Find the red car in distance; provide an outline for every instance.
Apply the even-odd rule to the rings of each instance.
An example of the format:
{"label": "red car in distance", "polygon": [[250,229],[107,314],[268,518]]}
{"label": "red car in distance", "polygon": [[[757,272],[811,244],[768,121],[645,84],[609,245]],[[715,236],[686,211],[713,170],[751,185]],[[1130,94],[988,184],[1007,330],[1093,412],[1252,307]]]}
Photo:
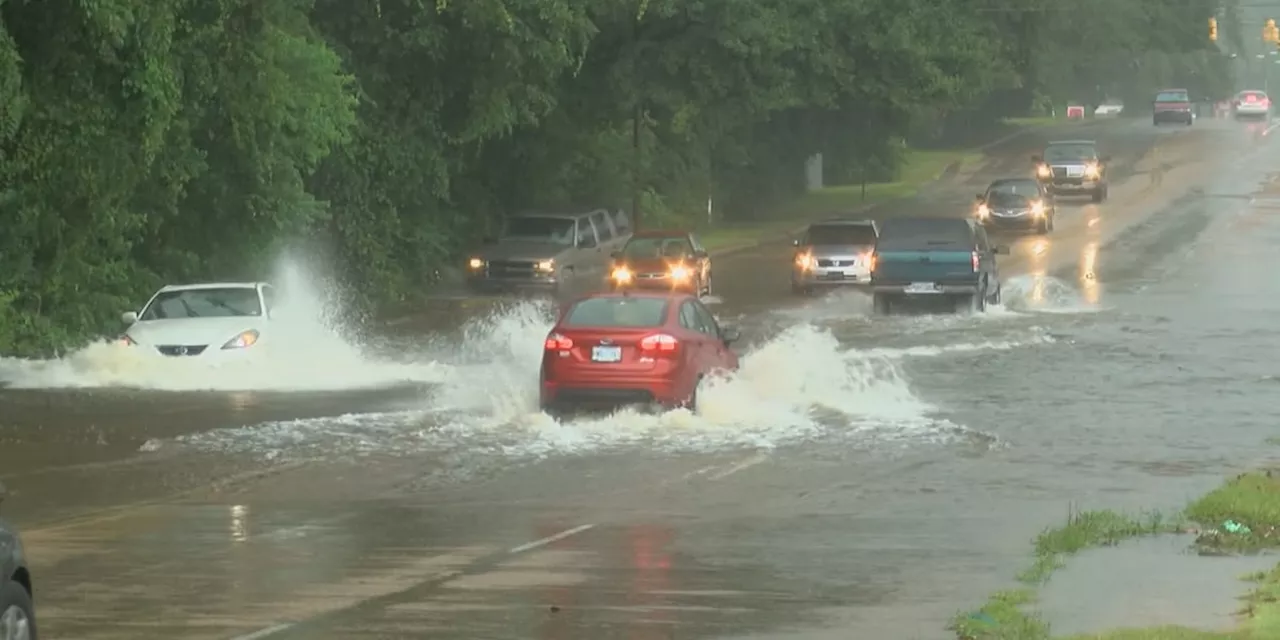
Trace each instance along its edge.
{"label": "red car in distance", "polygon": [[613,409],[633,405],[696,409],[698,383],[717,372],[737,370],[739,357],[728,347],[740,337],[735,329],[720,326],[710,311],[694,295],[656,291],[624,291],[589,295],[565,306],[545,342],[540,377],[540,406],[548,415],[559,416],[582,410]]}
{"label": "red car in distance", "polygon": [[635,233],[620,250],[612,254],[613,262],[609,276],[611,290],[636,289],[647,289],[688,292],[699,296],[711,294],[711,258],[694,234],[684,231],[662,230],[650,230]]}

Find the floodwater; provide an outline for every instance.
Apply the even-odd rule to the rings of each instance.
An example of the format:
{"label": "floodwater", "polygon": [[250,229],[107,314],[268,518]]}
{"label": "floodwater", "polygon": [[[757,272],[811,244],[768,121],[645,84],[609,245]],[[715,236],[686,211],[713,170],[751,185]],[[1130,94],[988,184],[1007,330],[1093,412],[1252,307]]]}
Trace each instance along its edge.
{"label": "floodwater", "polygon": [[[1005,238],[1004,304],[981,316],[872,317],[868,298],[854,292],[799,299],[787,287],[788,245],[781,243],[716,259],[714,311],[743,331],[741,372],[701,393],[699,411],[650,416],[630,413],[559,423],[537,412],[536,373],[551,308],[533,302],[489,303],[446,300],[373,342],[323,321],[342,305],[307,292],[305,270],[290,261],[280,279],[295,283],[294,341],[263,362],[216,370],[194,369],[103,344],[48,363],[0,360],[0,477],[14,492],[5,510],[22,526],[33,562],[44,632],[54,637],[99,638],[701,638],[947,638],[946,620],[1002,586],[1023,566],[1034,533],[1064,521],[1070,504],[1086,508],[1175,508],[1265,454],[1275,370],[1280,284],[1272,277],[1280,235],[1280,208],[1264,169],[1280,157],[1270,140],[1228,121],[1202,121],[1189,131],[1121,121],[1058,134],[1096,137],[1117,163],[1108,203],[1063,200],[1053,235]],[[1021,174],[1040,137],[1029,135],[995,147],[986,168],[870,214],[966,212],[974,194],[991,178]]]}

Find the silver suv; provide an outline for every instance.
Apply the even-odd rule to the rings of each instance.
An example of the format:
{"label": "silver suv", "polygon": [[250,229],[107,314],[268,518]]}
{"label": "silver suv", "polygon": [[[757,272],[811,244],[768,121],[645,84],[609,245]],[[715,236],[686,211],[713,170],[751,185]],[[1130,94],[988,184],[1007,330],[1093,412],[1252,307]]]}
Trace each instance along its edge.
{"label": "silver suv", "polygon": [[574,292],[583,285],[604,281],[613,253],[622,247],[632,235],[631,223],[626,212],[598,209],[580,213],[521,213],[509,218],[502,234],[469,256],[465,271],[468,288],[474,292],[539,291],[557,294]]}
{"label": "silver suv", "polygon": [[872,264],[871,257],[878,235],[878,227],[873,220],[861,220],[836,219],[810,225],[803,237],[794,241],[795,257],[792,266],[791,284],[794,293],[807,294],[820,287],[847,286],[866,287],[869,283]]}

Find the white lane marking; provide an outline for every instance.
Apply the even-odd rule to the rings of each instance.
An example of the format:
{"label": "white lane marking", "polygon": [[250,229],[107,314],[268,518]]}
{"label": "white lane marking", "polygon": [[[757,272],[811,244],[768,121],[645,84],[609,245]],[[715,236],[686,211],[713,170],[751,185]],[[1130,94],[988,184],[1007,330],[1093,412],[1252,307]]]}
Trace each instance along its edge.
{"label": "white lane marking", "polygon": [[731,475],[760,464],[768,460],[767,454],[757,454],[738,463],[720,472],[710,476],[710,480],[715,481],[721,480]]}
{"label": "white lane marking", "polygon": [[[518,554],[542,547],[594,528],[596,524],[583,524],[534,541],[511,548],[507,553],[511,554]],[[236,636],[230,640],[259,640],[291,629],[298,623],[281,623],[246,635]]]}
{"label": "white lane marking", "polygon": [[517,554],[541,547],[546,545],[578,534],[591,529],[595,527],[595,524],[584,524],[535,541],[530,542],[510,549],[508,553],[513,554]]}
{"label": "white lane marking", "polygon": [[246,635],[238,636],[230,640],[258,640],[287,630],[293,627],[295,623],[285,623],[269,627]]}

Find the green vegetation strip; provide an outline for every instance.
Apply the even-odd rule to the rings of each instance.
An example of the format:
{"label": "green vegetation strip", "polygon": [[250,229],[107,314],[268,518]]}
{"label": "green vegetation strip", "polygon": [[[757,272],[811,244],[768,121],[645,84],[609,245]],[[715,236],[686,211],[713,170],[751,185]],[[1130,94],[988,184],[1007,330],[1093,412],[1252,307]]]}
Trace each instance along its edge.
{"label": "green vegetation strip", "polygon": [[701,241],[711,251],[723,251],[744,246],[751,246],[765,240],[780,237],[811,221],[843,213],[853,215],[885,202],[914,196],[921,187],[935,180],[951,165],[958,163],[961,167],[981,159],[982,154],[966,150],[944,151],[925,151],[909,150],[904,159],[899,180],[892,182],[867,184],[865,190],[859,185],[830,187],[810,192],[791,202],[765,221],[714,228],[701,233]]}
{"label": "green vegetation strip", "polygon": [[[870,183],[864,188],[860,185],[833,186],[806,193],[780,208],[765,220],[714,227],[700,232],[701,241],[710,251],[717,252],[752,246],[787,234],[812,221],[835,215],[856,215],[884,203],[914,196],[923,187],[937,180],[954,165],[956,172],[963,173],[966,169],[980,165],[985,156],[982,151],[970,148],[947,150],[907,150],[902,158],[897,181]],[[1050,117],[1029,117],[1025,118],[1007,118],[1002,122],[1013,130],[1055,126],[1059,127],[1092,123],[1092,120],[1068,120]]]}
{"label": "green vegetation strip", "polygon": [[[1047,530],[1036,538],[1033,564],[1017,578],[1027,587],[993,594],[979,610],[958,615],[951,626],[961,640],[1049,640],[1053,637],[1048,624],[1031,611],[1036,599],[1035,587],[1043,584],[1068,556],[1089,548],[1113,545],[1132,537],[1183,531],[1181,524],[1153,514],[1137,518],[1106,510],[1073,514],[1064,526]],[[1204,527],[1194,544],[1202,554],[1254,552],[1280,547],[1280,479],[1270,471],[1242,474],[1187,507],[1185,518]],[[1246,577],[1256,586],[1244,599],[1245,605],[1240,613],[1244,622],[1240,629],[1227,632],[1209,632],[1178,627],[1126,629],[1100,634],[1075,635],[1062,640],[1268,640],[1280,637],[1280,565],[1273,570]]]}

